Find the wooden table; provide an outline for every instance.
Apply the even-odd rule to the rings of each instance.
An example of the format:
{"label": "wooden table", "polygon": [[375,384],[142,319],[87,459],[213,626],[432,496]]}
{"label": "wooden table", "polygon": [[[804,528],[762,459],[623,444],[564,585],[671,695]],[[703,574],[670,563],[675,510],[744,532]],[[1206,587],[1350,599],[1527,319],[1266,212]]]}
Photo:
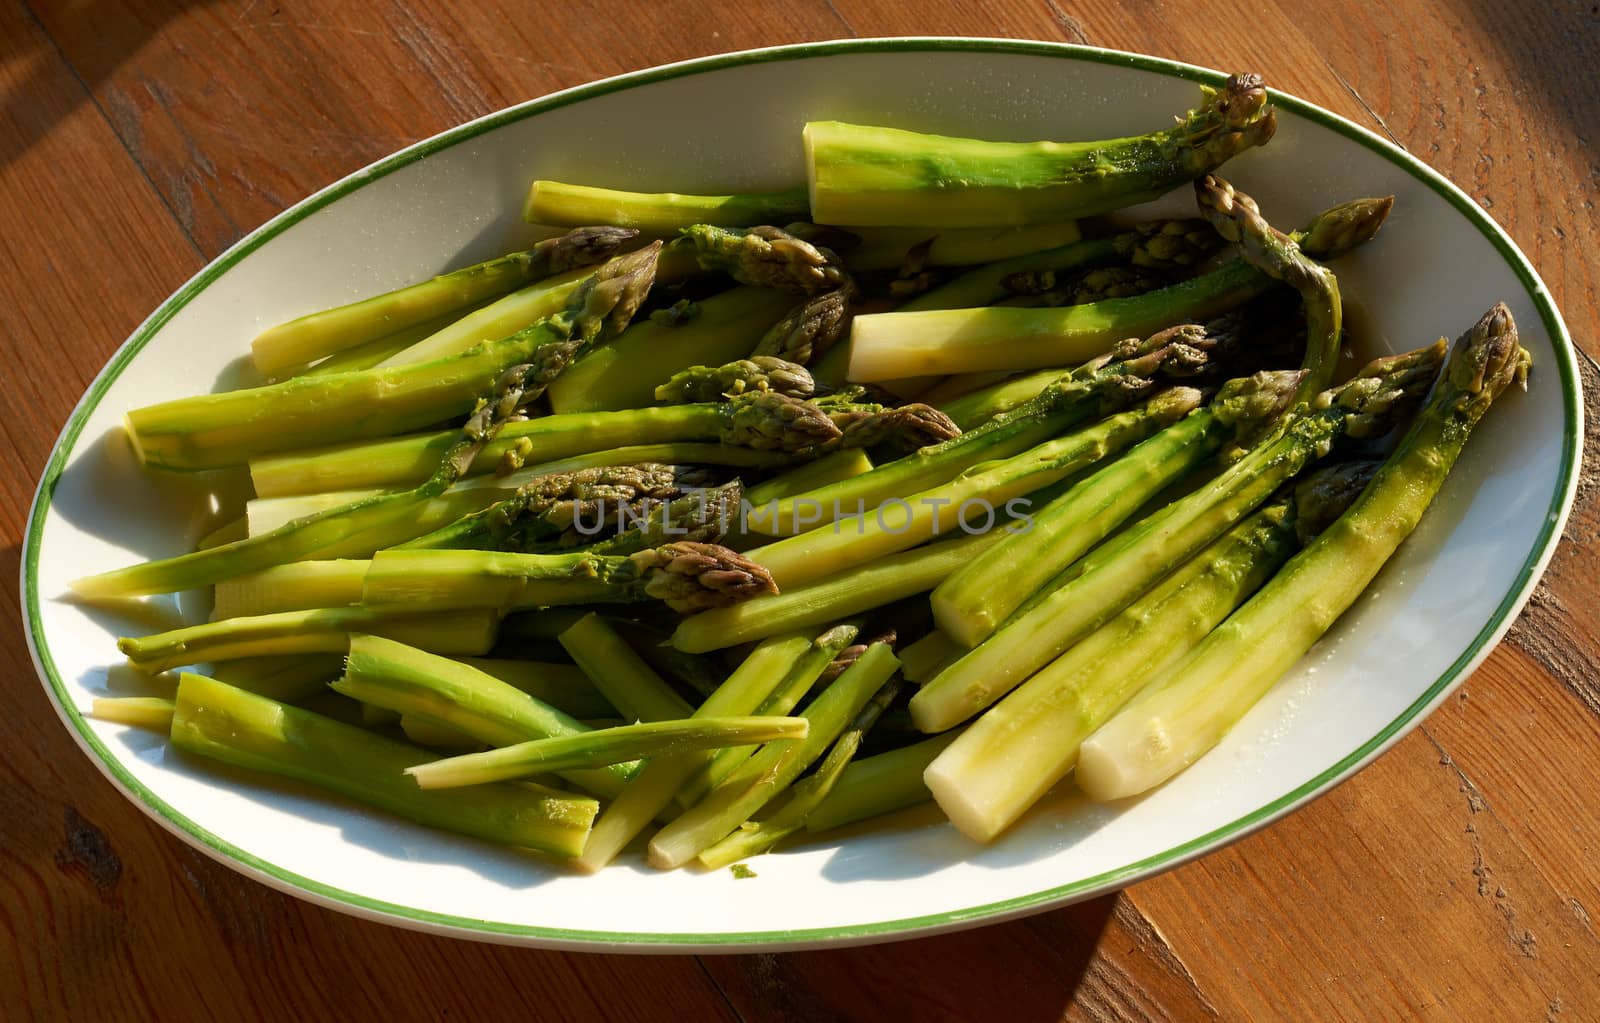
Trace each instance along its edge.
{"label": "wooden table", "polygon": [[[1508,640],[1425,724],[1360,775],[1304,810],[1234,847],[1112,896],[1013,923],[938,938],[842,951],[751,956],[632,958],[519,950],[411,934],[316,908],[243,879],[165,834],[116,793],[72,744],[36,684],[19,628],[0,638],[6,712],[0,723],[0,1017],[103,1019],[150,1016],[627,1019],[1353,1019],[1600,1019],[1600,598],[1594,550],[1600,531],[1589,472],[1551,571]],[[0,577],[16,578],[25,509],[58,427],[110,352],[177,285],[245,232],[309,192],[409,142],[510,103],[619,72],[708,53],[783,42],[918,33],[1012,36],[1085,43],[1264,73],[1268,81],[1384,133],[1457,181],[1507,227],[1547,280],[1581,346],[1590,396],[1600,335],[1595,133],[1600,120],[1600,13],[1587,2],[1556,2],[1519,12],[1490,0],[1399,0],[1392,18],[1357,0],[1266,0],[1185,5],[1148,0],[666,2],[517,3],[92,0],[3,0],[0,4],[0,460]],[[3,586],[0,606],[16,621],[15,589]]]}

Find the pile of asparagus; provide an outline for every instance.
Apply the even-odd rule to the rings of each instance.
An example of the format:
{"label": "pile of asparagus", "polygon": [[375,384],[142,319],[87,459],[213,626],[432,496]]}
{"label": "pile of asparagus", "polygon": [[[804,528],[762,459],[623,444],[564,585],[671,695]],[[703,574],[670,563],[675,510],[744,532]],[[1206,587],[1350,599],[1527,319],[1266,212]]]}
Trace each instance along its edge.
{"label": "pile of asparagus", "polygon": [[[1498,305],[1456,341],[1382,358],[1336,383],[1343,336],[1339,282],[1325,264],[1374,238],[1392,200],[1348,200],[1285,234],[1213,171],[1235,154],[1272,138],[1274,118],[1260,79],[1238,74],[1165,131],[1096,143],[995,143],[820,121],[805,128],[808,189],[757,195],[644,194],[535,181],[525,218],[568,231],[501,258],[265,330],[251,348],[263,385],[131,410],[125,431],[143,465],[166,473],[246,467],[257,497],[188,553],[77,581],[78,596],[97,601],[214,587],[211,621],[118,643],[152,695],[97,700],[97,716],[165,730],[178,750],[304,781],[425,824],[545,853],[592,872],[646,833],[652,865],[730,865],[800,832],[824,831],[933,799],[964,834],[991,841],[1070,773],[1091,798],[1113,800],[1150,790],[1207,752],[1348,608],[1415,525],[1491,401],[1528,367],[1508,312]],[[1133,223],[1090,219],[1194,183],[1199,217]]]}

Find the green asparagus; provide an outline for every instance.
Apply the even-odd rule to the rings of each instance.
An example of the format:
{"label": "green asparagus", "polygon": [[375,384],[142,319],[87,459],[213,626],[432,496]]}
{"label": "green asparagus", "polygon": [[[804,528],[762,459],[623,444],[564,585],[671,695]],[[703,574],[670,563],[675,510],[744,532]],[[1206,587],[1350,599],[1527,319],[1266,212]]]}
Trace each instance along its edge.
{"label": "green asparagus", "polygon": [[432,278],[424,282],[325,311],[307,315],[264,331],[251,342],[252,358],[258,371],[270,376],[459,310],[529,283],[609,259],[638,232],[617,227],[586,227],[540,242],[530,248]]}
{"label": "green asparagus", "polygon": [[1208,751],[1355,601],[1420,520],[1486,410],[1511,383],[1524,381],[1530,356],[1519,345],[1512,317],[1504,305],[1497,305],[1456,341],[1437,387],[1398,446],[1353,506],[1290,562],[1249,601],[1084,741],[1077,772],[1078,785],[1095,800],[1117,799],[1143,792],[1166,780]]}
{"label": "green asparagus", "polygon": [[1354,472],[1341,466],[1321,471],[1240,522],[1121,613],[1061,655],[977,719],[949,749],[930,765],[924,779],[937,801],[958,828],[976,841],[992,841],[1074,767],[1080,744],[1132,694],[1196,644],[1284,563],[1295,549],[1345,510],[1371,477],[1371,463],[1360,463]]}
{"label": "green asparagus", "polygon": [[1138,137],[1090,142],[998,143],[831,122],[810,122],[804,130],[811,215],[819,223],[849,225],[999,226],[1054,222],[1102,213],[1155,198],[1213,169],[1242,150],[1267,142],[1276,123],[1260,76],[1239,73],[1218,89],[1202,86],[1202,103],[1169,129]]}
{"label": "green asparagus", "polygon": [[697,224],[711,224],[726,227],[742,227],[799,220],[807,215],[807,196],[804,189],[759,193],[719,195],[690,195],[674,193],[639,193],[535,179],[531,185],[523,209],[523,219],[529,223],[562,226],[575,226],[592,223],[613,224],[660,234]]}
{"label": "green asparagus", "polygon": [[[993,703],[1038,669],[1130,604],[1170,571],[1246,515],[1312,460],[1324,456],[1340,436],[1381,436],[1418,402],[1437,372],[1445,348],[1442,344],[1374,361],[1349,383],[1319,395],[1313,403],[1296,407],[1278,435],[1187,496],[1150,515],[1086,556],[1054,587],[1012,617],[980,645],[944,671],[912,698],[911,707],[917,726],[930,734],[952,727]],[[958,641],[963,639],[962,620],[935,620]]]}
{"label": "green asparagus", "polygon": [[805,718],[781,717],[719,717],[638,723],[591,731],[579,735],[534,740],[479,753],[468,754],[411,767],[406,770],[422,789],[458,788],[564,770],[595,768],[642,759],[731,746],[739,743],[804,738],[809,726]]}
{"label": "green asparagus", "polygon": [[483,785],[468,792],[432,793],[421,791],[403,774],[405,769],[432,758],[431,754],[304,710],[280,704],[202,676],[186,675],[180,681],[170,739],[178,749],[250,769],[297,779],[417,822],[487,840],[571,858],[580,852],[599,807],[595,800],[524,784]]}
{"label": "green asparagus", "polygon": [[[591,730],[585,724],[511,685],[459,661],[434,655],[400,642],[368,635],[351,637],[345,673],[332,684],[333,690],[362,702],[424,719],[438,726],[453,728],[491,746],[506,746],[529,740],[580,734]],[[632,765],[621,764],[590,770],[560,771],[560,776],[592,794],[609,799],[619,793],[632,773]],[[402,777],[405,786],[416,787]]]}
{"label": "green asparagus", "polygon": [[[1238,445],[1258,435],[1286,406],[1304,374],[1286,371],[1266,372],[1227,383],[1209,405],[1167,428],[1082,481],[1051,504],[1035,510],[1031,529],[1011,534],[941,583],[930,596],[935,618],[943,632],[970,647],[987,637],[1032,595],[1150,500],[1229,444]],[[781,586],[787,581],[758,551],[751,555],[767,566]]]}
{"label": "green asparagus", "polygon": [[929,801],[933,797],[922,777],[926,768],[964,732],[952,731],[910,745],[851,762],[844,770],[832,790],[806,818],[805,829],[813,833],[834,829]]}

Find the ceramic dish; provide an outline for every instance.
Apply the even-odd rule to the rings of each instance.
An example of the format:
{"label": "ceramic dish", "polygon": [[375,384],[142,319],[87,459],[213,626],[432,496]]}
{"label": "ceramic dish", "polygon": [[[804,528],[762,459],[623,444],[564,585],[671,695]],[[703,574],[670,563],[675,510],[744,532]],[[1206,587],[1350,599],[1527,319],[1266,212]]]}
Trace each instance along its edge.
{"label": "ceramic dish", "polygon": [[[125,409],[196,392],[221,379],[262,327],[514,248],[528,236],[516,217],[529,180],[544,177],[621,187],[691,191],[775,188],[802,180],[799,128],[806,119],[834,118],[952,134],[1011,139],[1111,137],[1159,128],[1221,74],[1151,58],[1062,45],[976,40],[868,40],[771,49],[698,60],[614,78],[513,107],[412,146],[321,191],[250,234],[171,296],[112,358],[71,416],[44,474],[28,526],[22,580],[29,638],[43,683],[75,740],[127,797],[183,840],[257,880],[326,906],[400,925],[496,941],[609,950],[739,950],[873,941],[975,925],[1048,908],[1121,886],[1236,840],[1330,788],[1417,725],[1491,650],[1531,591],[1560,534],[1574,488],[1582,428],[1572,344],[1536,272],[1486,214],[1445,179],[1377,136],[1301,101],[1278,95],[1278,137],[1230,162],[1224,171],[1278,223],[1299,224],[1315,210],[1355,195],[1397,194],[1396,212],[1378,241],[1335,265],[1371,348],[1397,351],[1462,331],[1496,299],[1509,303],[1537,367],[1529,390],[1498,403],[1416,533],[1336,629],[1202,762],[1143,799],[1115,806],[1088,805],[1065,785],[1000,842],[980,849],[930,812],[914,812],[759,858],[751,880],[727,872],[652,872],[635,856],[595,877],[570,876],[528,857],[407,824],[299,789],[216,772],[169,752],[160,737],[83,717],[94,696],[116,684],[114,635],[147,631],[186,609],[180,601],[152,601],[149,622],[61,601],[68,579],[189,548],[219,482],[141,474],[118,428]],[[1171,211],[1191,208],[1187,189],[1162,202]]]}

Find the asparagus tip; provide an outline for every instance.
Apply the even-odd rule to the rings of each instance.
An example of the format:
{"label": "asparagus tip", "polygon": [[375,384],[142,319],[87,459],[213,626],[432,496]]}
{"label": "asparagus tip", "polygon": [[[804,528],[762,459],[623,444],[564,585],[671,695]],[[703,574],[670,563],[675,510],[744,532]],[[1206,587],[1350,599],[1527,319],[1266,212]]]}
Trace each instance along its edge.
{"label": "asparagus tip", "polygon": [[1359,198],[1338,204],[1316,215],[1301,234],[1299,244],[1302,251],[1316,259],[1325,260],[1336,258],[1371,240],[1385,223],[1394,206],[1395,196]]}
{"label": "asparagus tip", "polygon": [[778,593],[777,587],[770,573],[762,566],[725,547],[690,541],[680,541],[633,554],[629,558],[647,578],[645,593],[666,603],[675,611],[688,613],[735,604],[755,597]]}

